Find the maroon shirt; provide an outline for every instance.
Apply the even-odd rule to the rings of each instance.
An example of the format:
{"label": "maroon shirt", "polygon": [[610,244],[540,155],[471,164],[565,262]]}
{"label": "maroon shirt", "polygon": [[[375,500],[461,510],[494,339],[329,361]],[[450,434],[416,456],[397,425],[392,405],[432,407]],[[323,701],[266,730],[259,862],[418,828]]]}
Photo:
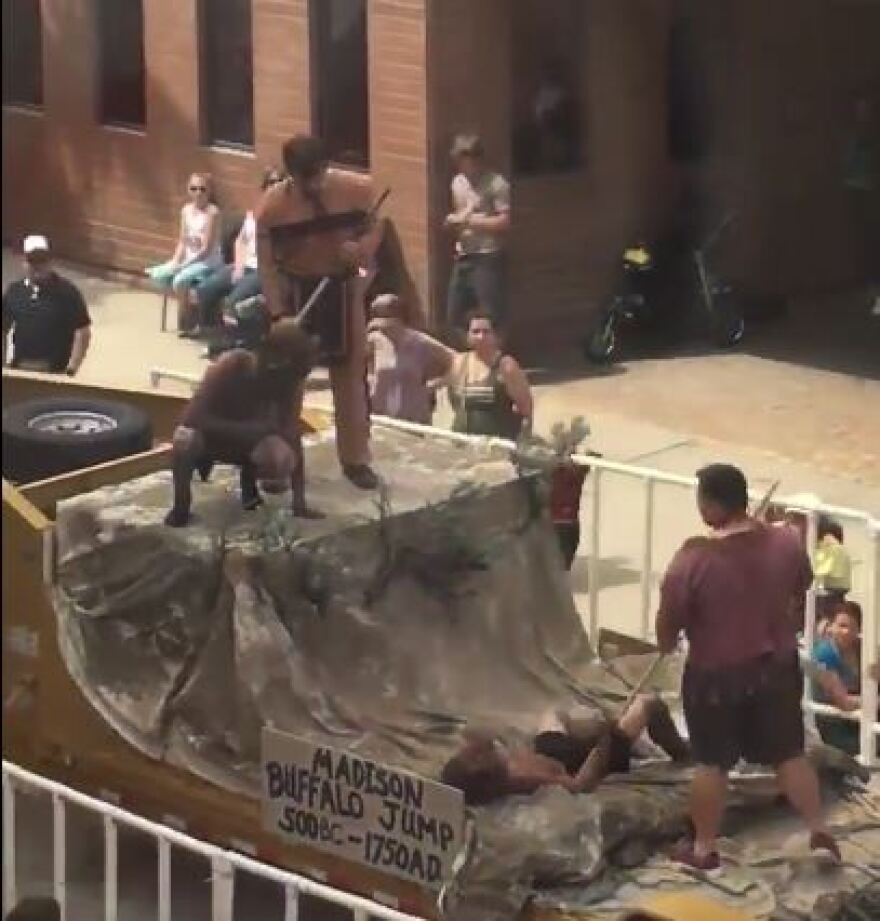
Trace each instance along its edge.
{"label": "maroon shirt", "polygon": [[661,609],[678,630],[684,630],[689,643],[688,662],[698,668],[715,668],[740,665],[769,653],[793,651],[797,648],[797,628],[793,610],[794,601],[806,592],[812,580],[811,565],[797,533],[789,527],[772,527],[757,523],[752,530],[716,538],[692,538],[685,543],[672,560],[661,586]]}

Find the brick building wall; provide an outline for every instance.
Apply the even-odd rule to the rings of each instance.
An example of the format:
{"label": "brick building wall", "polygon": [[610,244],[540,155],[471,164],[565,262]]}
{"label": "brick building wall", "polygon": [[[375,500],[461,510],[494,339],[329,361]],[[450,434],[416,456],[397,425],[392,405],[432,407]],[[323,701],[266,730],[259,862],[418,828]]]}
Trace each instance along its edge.
{"label": "brick building wall", "polygon": [[[44,107],[39,111],[3,106],[3,237],[8,243],[35,229],[48,232],[58,253],[78,261],[135,272],[171,254],[187,178],[194,169],[212,173],[221,207],[240,212],[253,205],[263,165],[279,162],[282,141],[311,127],[308,0],[252,0],[254,58],[254,150],[250,152],[205,146],[201,144],[196,16],[197,0],[150,0],[144,3],[147,123],[143,131],[100,125],[97,120],[95,33],[91,0],[43,0]],[[425,0],[369,0],[371,124],[371,170],[378,184],[393,182],[393,194],[384,213],[395,222],[416,288],[427,287],[425,140]]]}
{"label": "brick building wall", "polygon": [[[526,351],[570,343],[609,289],[624,244],[665,225],[685,184],[696,188],[715,211],[735,206],[742,218],[722,255],[732,279],[755,291],[807,291],[853,284],[863,270],[840,168],[857,89],[880,95],[880,3],[875,0],[630,0],[584,0],[579,83],[584,156],[581,168],[564,175],[513,178],[514,225],[511,237],[513,340]],[[203,147],[199,137],[196,0],[146,1],[147,125],[144,133],[102,126],[95,121],[95,37],[90,18],[93,0],[43,0],[45,107],[38,113],[3,106],[3,236],[9,242],[34,229],[50,233],[60,253],[82,261],[136,271],[170,253],[186,177],[195,168],[215,175],[222,205],[240,211],[253,201],[261,165],[277,160],[282,140],[311,126],[308,1],[253,0],[255,149],[252,154]],[[394,222],[416,291],[438,319],[442,314],[452,248],[441,224],[449,203],[449,142],[459,130],[476,130],[484,136],[494,164],[511,176],[515,41],[510,0],[368,0],[371,169],[378,186],[394,188],[386,213]],[[668,81],[670,29],[682,15],[691,20],[699,59],[694,75],[706,99],[711,129],[705,156],[683,163],[670,154]],[[523,0],[545,21],[554,1]]]}

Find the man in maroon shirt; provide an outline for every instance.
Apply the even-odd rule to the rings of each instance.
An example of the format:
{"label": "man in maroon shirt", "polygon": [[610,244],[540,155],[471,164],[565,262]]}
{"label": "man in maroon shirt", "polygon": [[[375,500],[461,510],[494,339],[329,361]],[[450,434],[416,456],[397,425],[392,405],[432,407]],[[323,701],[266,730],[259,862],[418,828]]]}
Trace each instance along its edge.
{"label": "man in maroon shirt", "polygon": [[770,527],[748,515],[748,485],[741,471],[727,464],[713,464],[699,471],[697,502],[702,519],[714,531],[711,537],[690,538],[677,553],[665,574],[655,628],[661,651],[673,652],[683,631],[689,643],[682,690],[685,714],[697,768],[692,786],[691,809],[695,840],[679,847],[677,858],[698,869],[711,870],[720,865],[716,841],[723,813],[728,773],[740,759],[775,767],[780,788],[808,824],[811,848],[827,850],[839,860],[838,848],[823,823],[817,776],[804,756],[804,732],[801,708],[802,676],[798,661],[796,607],[813,579],[810,564],[798,535],[789,527]]}
{"label": "man in maroon shirt", "polygon": [[241,468],[241,497],[244,508],[253,509],[261,503],[258,482],[267,493],[281,493],[292,487],[294,515],[311,516],[305,502],[304,469],[300,424],[304,382],[313,365],[314,349],[309,336],[291,319],[277,321],[254,352],[237,348],[226,353],[209,368],[182,417],[173,439],[174,504],[165,521],[171,527],[182,527],[189,523],[192,499],[191,482],[196,470],[206,480],[214,461],[235,464]]}

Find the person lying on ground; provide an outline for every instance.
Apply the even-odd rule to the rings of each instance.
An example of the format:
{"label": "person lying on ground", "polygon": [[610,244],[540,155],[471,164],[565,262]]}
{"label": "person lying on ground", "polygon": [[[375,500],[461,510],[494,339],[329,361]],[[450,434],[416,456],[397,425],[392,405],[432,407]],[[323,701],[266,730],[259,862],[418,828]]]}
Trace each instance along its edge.
{"label": "person lying on ground", "polygon": [[173,438],[174,503],[165,520],[170,527],[183,527],[189,522],[192,502],[191,483],[195,470],[206,480],[215,461],[239,465],[241,472],[241,500],[245,510],[256,508],[262,501],[258,484],[268,493],[280,494],[291,488],[294,514],[303,517],[315,516],[306,506],[304,460],[301,439],[300,418],[305,380],[313,366],[314,350],[311,339],[289,318],[273,325],[255,351],[236,349],[226,353],[207,370],[202,382],[184,412]]}
{"label": "person lying on ground", "polygon": [[612,723],[599,716],[580,717],[560,714],[535,737],[531,747],[507,748],[494,738],[486,735],[474,734],[461,750],[443,766],[440,782],[463,791],[467,805],[481,805],[515,794],[528,795],[545,786],[559,786],[573,793],[590,793],[608,774],[629,772],[633,746],[646,730],[650,738],[677,762],[686,762],[690,756],[689,746],[680,736],[666,705],[656,696],[640,695],[630,706],[620,719]]}
{"label": "person lying on ground", "polygon": [[[830,704],[845,712],[854,712],[861,708],[861,647],[860,636],[862,613],[859,605],[852,601],[839,601],[830,618],[826,634],[813,646],[812,659],[820,668],[815,677],[814,696],[818,702]],[[859,725],[853,721],[817,714],[816,724],[823,742],[855,756],[860,751]]]}

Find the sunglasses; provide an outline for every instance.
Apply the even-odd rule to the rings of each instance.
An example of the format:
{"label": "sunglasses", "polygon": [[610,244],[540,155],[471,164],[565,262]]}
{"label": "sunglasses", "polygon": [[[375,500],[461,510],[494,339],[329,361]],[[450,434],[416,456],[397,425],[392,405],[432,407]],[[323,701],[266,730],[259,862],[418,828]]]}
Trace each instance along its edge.
{"label": "sunglasses", "polygon": [[202,186],[190,185],[188,190],[191,192],[207,192],[207,187],[203,185]]}

